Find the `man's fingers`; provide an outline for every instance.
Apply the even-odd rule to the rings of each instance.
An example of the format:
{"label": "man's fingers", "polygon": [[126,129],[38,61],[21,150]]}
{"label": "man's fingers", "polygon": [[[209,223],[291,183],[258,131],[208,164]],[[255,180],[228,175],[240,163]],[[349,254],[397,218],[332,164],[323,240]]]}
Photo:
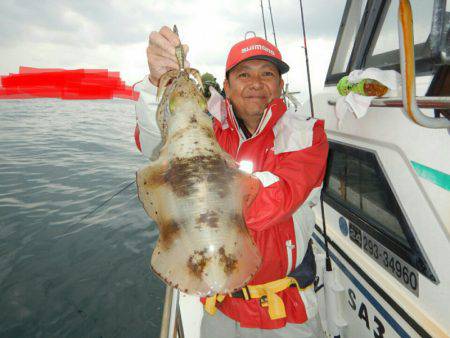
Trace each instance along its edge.
{"label": "man's fingers", "polygon": [[163,26],[160,30],[159,33],[165,38],[174,46],[176,46],[180,44],[180,40],[178,36],[168,27],[167,26]]}
{"label": "man's fingers", "polygon": [[[175,47],[179,45],[180,41],[177,35],[167,26],[163,26],[158,32],[156,31],[151,32],[149,36],[149,44],[147,48],[147,56],[150,73],[150,79],[153,84],[156,84],[161,76],[165,73],[170,70],[179,68],[175,52]],[[190,48],[187,45],[182,45],[186,56]],[[185,61],[185,68],[190,66],[189,62]]]}
{"label": "man's fingers", "polygon": [[[147,56],[150,61],[154,56],[163,57],[167,58],[176,63],[177,61],[174,49],[173,52],[171,52],[158,46],[159,45],[151,45],[153,46],[148,46],[147,51]],[[189,50],[189,48],[187,45],[183,45],[183,48],[186,56]]]}
{"label": "man's fingers", "polygon": [[154,55],[150,55],[148,61],[150,69],[151,72],[155,71],[161,75],[165,73],[167,71],[171,69],[178,69],[178,63],[175,61],[162,56]]}
{"label": "man's fingers", "polygon": [[156,32],[152,32],[150,35],[149,46],[151,48],[154,46],[156,46],[170,54],[175,54],[175,46],[170,43],[165,37],[160,34]]}
{"label": "man's fingers", "polygon": [[176,62],[176,57],[175,53],[170,53],[166,50],[159,47],[155,45],[151,46],[150,45],[147,49],[147,54],[148,58],[151,58],[153,56],[165,57],[175,62]]}

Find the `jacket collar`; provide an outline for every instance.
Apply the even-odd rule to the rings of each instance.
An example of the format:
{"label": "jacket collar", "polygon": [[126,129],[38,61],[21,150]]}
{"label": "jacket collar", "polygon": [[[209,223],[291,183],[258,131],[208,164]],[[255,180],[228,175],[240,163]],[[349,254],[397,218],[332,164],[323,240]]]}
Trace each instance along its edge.
{"label": "jacket collar", "polygon": [[[272,129],[273,127],[285,112],[287,108],[284,102],[281,98],[277,98],[272,100],[264,111],[264,112],[258,127],[252,137],[253,138],[267,131]],[[244,140],[246,139],[238,125],[235,114],[233,111],[232,105],[228,99],[225,99],[225,104],[227,115],[227,124],[233,128],[238,132],[240,138]]]}

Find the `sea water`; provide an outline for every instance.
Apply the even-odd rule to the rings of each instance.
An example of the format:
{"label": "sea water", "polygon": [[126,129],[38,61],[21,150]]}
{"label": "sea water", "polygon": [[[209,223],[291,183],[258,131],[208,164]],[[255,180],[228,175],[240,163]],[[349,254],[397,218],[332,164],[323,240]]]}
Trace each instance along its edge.
{"label": "sea water", "polygon": [[[135,123],[134,102],[123,100],[67,101],[55,99],[34,99],[30,100],[0,100],[0,337],[77,337],[158,337],[165,287],[151,272],[149,262],[158,234],[155,224],[146,215],[137,197],[135,181],[135,171],[149,162],[137,150],[133,137]],[[89,213],[121,190],[125,189],[94,212]]]}

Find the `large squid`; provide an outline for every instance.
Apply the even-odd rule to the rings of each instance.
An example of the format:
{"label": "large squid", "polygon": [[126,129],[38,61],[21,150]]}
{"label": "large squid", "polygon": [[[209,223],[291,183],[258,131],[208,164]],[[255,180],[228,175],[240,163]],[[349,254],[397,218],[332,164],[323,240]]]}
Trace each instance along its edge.
{"label": "large squid", "polygon": [[146,167],[137,172],[138,195],[147,213],[158,225],[160,235],[151,259],[152,269],[164,282],[186,293],[202,296],[207,296],[218,293],[228,293],[236,291],[246,285],[257,271],[261,263],[260,254],[247,229],[243,216],[243,208],[251,203],[259,188],[259,183],[256,178],[239,170],[236,163],[220,146],[216,140],[212,125],[212,121],[206,110],[206,101],[201,91],[201,79],[197,70],[190,68],[184,68],[184,55],[181,44],[175,49],[180,70],[171,70],[161,77],[157,96],[161,98],[157,111],[157,120],[162,136],[162,145],[159,150],[159,156]]}

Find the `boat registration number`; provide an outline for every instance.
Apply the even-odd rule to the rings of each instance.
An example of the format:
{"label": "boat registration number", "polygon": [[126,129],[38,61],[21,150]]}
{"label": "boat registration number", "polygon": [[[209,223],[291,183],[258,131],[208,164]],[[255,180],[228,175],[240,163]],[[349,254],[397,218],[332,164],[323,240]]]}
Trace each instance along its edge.
{"label": "boat registration number", "polygon": [[409,290],[417,296],[419,296],[419,278],[417,270],[379,242],[355,225],[350,222],[349,231],[350,239],[372,258],[390,274],[395,278]]}

